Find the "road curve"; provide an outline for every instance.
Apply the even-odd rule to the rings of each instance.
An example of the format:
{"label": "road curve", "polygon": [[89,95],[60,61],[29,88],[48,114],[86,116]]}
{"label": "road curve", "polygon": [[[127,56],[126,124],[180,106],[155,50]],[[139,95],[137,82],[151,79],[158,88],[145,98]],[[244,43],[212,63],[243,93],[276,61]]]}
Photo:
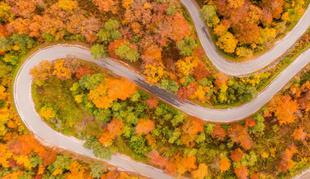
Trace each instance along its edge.
{"label": "road curve", "polygon": [[44,49],[35,53],[31,56],[28,59],[21,67],[15,79],[13,95],[16,108],[22,120],[28,128],[41,143],[47,146],[58,148],[80,155],[105,162],[117,167],[121,170],[137,173],[141,175],[153,178],[171,179],[173,178],[162,171],[152,166],[137,162],[122,154],[114,154],[110,160],[105,160],[95,157],[91,150],[83,147],[84,141],[72,137],[66,136],[50,128],[39,116],[36,111],[31,92],[32,78],[30,74],[30,70],[39,63],[44,60],[54,60],[59,58],[63,58],[76,53],[78,57],[94,62],[90,55],[86,49],[78,47],[64,47],[60,45]]}
{"label": "road curve", "polygon": [[310,24],[310,8],[308,7],[303,16],[296,25],[291,31],[287,33],[285,37],[275,43],[273,47],[261,55],[248,61],[242,62],[235,62],[229,61],[222,56],[219,52],[212,39],[208,31],[203,29],[208,29],[205,24],[201,17],[199,5],[193,0],[180,0],[185,7],[189,13],[192,19],[198,36],[202,46],[206,54],[214,66],[220,71],[228,75],[235,76],[241,76],[249,74],[258,71],[263,68],[267,66],[276,60],[285,53],[288,49],[292,47],[295,42],[306,32]]}

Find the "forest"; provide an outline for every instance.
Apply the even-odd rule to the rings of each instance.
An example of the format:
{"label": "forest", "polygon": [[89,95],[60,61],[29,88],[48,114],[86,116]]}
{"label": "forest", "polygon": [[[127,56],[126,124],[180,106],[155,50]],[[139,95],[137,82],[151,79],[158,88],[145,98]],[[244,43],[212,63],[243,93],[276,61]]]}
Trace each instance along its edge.
{"label": "forest", "polygon": [[[241,77],[228,76],[215,69],[203,51],[189,16],[178,0],[42,0],[0,0],[0,179],[22,178],[141,178],[133,174],[118,171],[113,166],[86,160],[82,158],[43,146],[36,139],[24,125],[15,109],[12,94],[12,87],[17,70],[31,51],[45,45],[57,43],[82,43],[90,48],[93,56],[100,61],[105,57],[111,57],[124,62],[135,68],[151,84],[159,86],[175,94],[182,100],[188,99],[201,105],[214,108],[226,108],[246,103],[252,99],[262,90],[303,51],[309,48],[310,36],[309,29],[289,51],[280,58],[281,62],[273,67],[264,71]],[[33,98],[38,112],[44,121],[57,131],[86,140],[85,146],[93,150],[97,156],[105,159],[117,152],[126,154],[135,159],[162,169],[173,176],[189,176],[193,178],[260,178],[288,178],[309,167],[310,163],[309,149],[310,113],[310,83],[309,66],[266,106],[254,115],[237,123],[229,124],[207,123],[187,115],[177,110],[144,91],[128,80],[116,77],[103,69],[78,59],[59,59],[53,62],[45,62],[32,70],[33,80]],[[225,53],[237,60],[249,57],[268,49],[294,26],[307,8],[308,0],[197,0],[201,8],[201,12],[214,37],[214,43]]]}
{"label": "forest", "polygon": [[275,41],[284,35],[293,28],[303,14],[309,3],[309,0],[292,0],[288,1],[282,0],[257,0],[197,0],[201,7],[201,12],[204,19],[212,34],[216,40],[216,45],[224,52],[235,58],[247,58],[252,57],[256,54],[273,46]]}

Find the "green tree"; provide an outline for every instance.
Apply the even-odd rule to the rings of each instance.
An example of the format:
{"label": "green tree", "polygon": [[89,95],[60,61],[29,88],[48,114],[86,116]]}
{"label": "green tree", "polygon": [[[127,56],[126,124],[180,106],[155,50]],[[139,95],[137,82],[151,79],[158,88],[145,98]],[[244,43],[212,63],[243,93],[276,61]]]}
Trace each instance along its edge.
{"label": "green tree", "polygon": [[101,42],[107,44],[112,41],[115,40],[120,39],[122,35],[119,30],[120,26],[120,24],[117,20],[111,19],[109,19],[104,25],[104,27],[97,33],[98,39]]}
{"label": "green tree", "polygon": [[140,55],[137,50],[137,49],[131,47],[130,44],[126,43],[124,43],[115,50],[115,54],[120,57],[120,58],[130,62],[134,62],[138,61],[139,57],[140,59]]}
{"label": "green tree", "polygon": [[89,90],[93,89],[104,80],[104,75],[102,73],[98,73],[96,74],[90,75],[86,75],[82,77],[79,81],[79,84],[82,89],[86,89]]}
{"label": "green tree", "polygon": [[202,17],[204,18],[207,23],[207,24],[209,27],[213,27],[219,23],[220,21],[219,17],[217,15],[216,11],[216,7],[213,5],[204,5],[201,10]]}
{"label": "green tree", "polygon": [[95,59],[102,58],[102,57],[106,57],[107,55],[106,49],[104,45],[96,44],[92,46],[91,49],[91,53]]}
{"label": "green tree", "polygon": [[191,37],[187,37],[177,43],[177,46],[180,51],[180,54],[183,56],[191,56],[193,51],[197,46],[197,45],[196,41],[192,38]]}

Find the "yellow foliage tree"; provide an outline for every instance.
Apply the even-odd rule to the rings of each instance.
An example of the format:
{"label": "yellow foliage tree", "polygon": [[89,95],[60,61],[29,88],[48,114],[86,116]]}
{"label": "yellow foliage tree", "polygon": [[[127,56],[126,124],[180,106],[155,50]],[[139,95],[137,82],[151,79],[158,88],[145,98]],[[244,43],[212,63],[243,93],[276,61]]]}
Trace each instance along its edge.
{"label": "yellow foliage tree", "polygon": [[58,60],[54,62],[54,68],[53,75],[54,75],[58,78],[64,80],[70,79],[72,75],[72,73],[70,69],[65,66],[65,60],[63,59],[59,60]]}
{"label": "yellow foliage tree", "polygon": [[228,0],[228,7],[236,9],[236,8],[240,8],[242,5],[243,7],[243,5],[245,1],[246,0]]}
{"label": "yellow foliage tree", "polygon": [[238,43],[238,41],[234,36],[232,33],[228,32],[226,32],[226,33],[219,37],[218,41],[216,43],[219,47],[219,48],[223,49],[226,53],[234,53]]}
{"label": "yellow foliage tree", "polygon": [[200,164],[199,165],[199,166],[197,170],[191,172],[192,178],[195,179],[205,179],[203,178],[207,177],[208,173],[208,166],[206,164],[202,163]]}
{"label": "yellow foliage tree", "polygon": [[161,65],[155,65],[147,64],[145,67],[144,71],[144,75],[145,75],[147,81],[153,84],[157,83],[158,82],[164,77],[166,73],[163,66]]}
{"label": "yellow foliage tree", "polygon": [[45,106],[41,108],[39,112],[41,114],[39,115],[43,117],[43,119],[48,120],[52,119],[56,117],[56,113],[53,108]]}
{"label": "yellow foliage tree", "polygon": [[191,74],[192,73],[194,68],[198,66],[199,62],[198,58],[191,57],[187,57],[179,60],[175,63],[176,67],[176,69],[180,77],[185,77]]}
{"label": "yellow foliage tree", "polygon": [[58,2],[58,6],[62,9],[68,11],[74,10],[74,9],[78,8],[78,2],[74,0],[59,0]]}

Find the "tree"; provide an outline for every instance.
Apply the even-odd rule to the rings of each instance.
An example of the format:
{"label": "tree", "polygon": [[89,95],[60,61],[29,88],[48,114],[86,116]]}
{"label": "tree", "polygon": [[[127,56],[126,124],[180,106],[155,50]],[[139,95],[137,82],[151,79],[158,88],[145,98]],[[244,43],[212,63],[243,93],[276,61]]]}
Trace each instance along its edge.
{"label": "tree", "polygon": [[67,67],[66,68],[65,61],[64,59],[62,59],[55,61],[53,64],[54,68],[53,71],[53,75],[54,75],[58,78],[62,80],[66,80],[71,78],[72,74],[71,70]]}
{"label": "tree", "polygon": [[166,158],[162,156],[156,151],[153,151],[149,152],[147,156],[148,156],[149,162],[154,165],[164,169],[167,172],[174,175],[176,172],[176,166],[175,162],[170,161]]}
{"label": "tree", "polygon": [[228,6],[231,8],[235,8],[233,9],[239,8],[244,5],[245,1],[246,0],[228,0]]}
{"label": "tree", "polygon": [[62,9],[67,11],[71,11],[77,8],[78,6],[78,2],[74,0],[59,0],[58,2],[58,6]]}
{"label": "tree", "polygon": [[93,89],[89,91],[88,97],[90,101],[94,103],[97,108],[102,109],[106,109],[110,107],[113,103],[113,101],[118,100],[116,99],[125,100],[131,96],[136,93],[137,89],[136,85],[129,81],[124,79],[115,79],[111,77],[112,78],[106,78],[106,80],[98,85]]}
{"label": "tree", "polygon": [[234,171],[234,172],[238,178],[239,179],[247,179],[248,177],[248,171],[247,167],[243,166],[239,166],[235,168]]}
{"label": "tree", "polygon": [[52,119],[56,117],[56,113],[54,109],[52,107],[44,106],[40,109],[40,113],[39,111],[41,117],[43,117],[43,119],[48,120]]}
{"label": "tree", "polygon": [[227,134],[225,130],[220,124],[215,124],[215,126],[214,126],[211,134],[213,138],[217,138],[221,140],[225,140],[223,139],[225,138]]}
{"label": "tree", "polygon": [[230,138],[231,138],[233,142],[238,143],[246,150],[248,150],[252,147],[252,143],[253,143],[251,138],[248,133],[247,128],[246,128],[239,124],[232,124],[228,131],[228,134]]}
{"label": "tree", "polygon": [[241,22],[234,26],[233,27],[233,28],[235,32],[235,38],[242,44],[257,44],[259,40],[260,36],[260,29],[258,25],[253,23]]}
{"label": "tree", "polygon": [[296,101],[295,101],[289,96],[284,95],[286,96],[279,95],[281,96],[277,96],[270,102],[269,106],[269,110],[274,113],[277,118],[280,125],[284,125],[289,124],[294,122],[296,118],[295,113],[296,113],[298,109],[298,105]]}
{"label": "tree", "polygon": [[234,36],[232,33],[228,32],[226,32],[226,33],[219,37],[218,41],[216,43],[219,47],[220,48],[226,52],[227,53],[234,53],[238,43],[238,41]]}
{"label": "tree", "polygon": [[202,16],[205,20],[206,21],[208,26],[211,27],[213,27],[219,23],[220,21],[219,17],[217,16],[216,7],[213,5],[204,5],[202,8],[201,12]]}
{"label": "tree", "polygon": [[135,46],[132,45],[128,43],[125,43],[121,44],[117,49],[116,47],[115,53],[116,55],[122,59],[123,59],[130,62],[137,62],[139,60],[140,56]]}
{"label": "tree", "polygon": [[204,131],[204,124],[202,120],[195,118],[192,117],[187,120],[186,121],[182,127],[182,129],[184,133],[194,137],[199,133]]}
{"label": "tree", "polygon": [[142,119],[140,120],[139,120],[137,125],[135,129],[136,133],[136,134],[140,135],[144,135],[149,133],[155,128],[155,124],[153,120],[147,119]]}
{"label": "tree", "polygon": [[79,81],[79,84],[82,89],[91,90],[93,89],[98,85],[104,80],[104,75],[102,73],[98,73],[96,74],[90,75],[86,75],[82,77]]}
{"label": "tree", "polygon": [[40,82],[47,80],[51,75],[52,77],[53,71],[53,66],[50,62],[45,60],[45,61],[40,62],[39,65],[38,65],[31,69],[30,74],[31,74],[33,79],[36,81],[42,81]]}
{"label": "tree", "polygon": [[276,37],[277,33],[276,29],[272,28],[262,28],[264,29],[260,29],[260,35],[259,42],[260,44],[264,44],[274,40]]}
{"label": "tree", "polygon": [[123,122],[122,121],[117,119],[113,119],[107,126],[104,131],[101,135],[99,139],[100,143],[104,146],[107,147],[112,145],[114,139],[122,134],[124,126]]}
{"label": "tree", "polygon": [[119,21],[115,19],[110,19],[104,23],[104,27],[97,33],[98,39],[99,41],[105,43],[103,44],[108,44],[110,42],[121,38],[122,35],[120,31],[119,32],[120,25]]}
{"label": "tree", "polygon": [[82,65],[78,67],[74,73],[75,73],[75,77],[80,80],[81,78],[87,75],[92,75],[94,72],[94,68],[93,70],[90,66],[86,65]]}
{"label": "tree", "polygon": [[198,46],[196,41],[193,38],[189,37],[185,37],[184,39],[178,42],[177,43],[177,47],[179,50],[181,55],[184,56],[191,56],[193,52],[194,49]]}
{"label": "tree", "polygon": [[122,7],[126,8],[124,9],[129,9],[133,3],[133,0],[122,0]]}
{"label": "tree", "polygon": [[239,148],[236,149],[231,152],[230,158],[235,162],[239,162],[242,158],[244,155],[243,151]]}
{"label": "tree", "polygon": [[97,59],[102,58],[107,56],[106,47],[104,45],[96,44],[92,46],[91,49],[91,53],[95,59]]}
{"label": "tree", "polygon": [[279,167],[282,172],[286,172],[290,169],[295,165],[294,160],[293,162],[292,157],[297,153],[297,149],[295,145],[291,145],[289,146],[288,146],[282,154],[281,156],[281,160],[279,164]]}
{"label": "tree", "polygon": [[210,76],[210,73],[206,66],[206,64],[202,62],[199,62],[197,66],[193,69],[193,76],[194,76],[196,80],[201,80]]}
{"label": "tree", "polygon": [[95,5],[97,6],[100,11],[105,12],[113,12],[111,13],[116,14],[118,11],[118,6],[119,2],[114,0],[92,0]]}
{"label": "tree", "polygon": [[177,170],[178,174],[182,175],[187,172],[190,172],[196,169],[197,168],[196,161],[196,157],[194,156],[186,156],[188,157],[184,157],[177,159],[176,163],[177,167]]}
{"label": "tree", "polygon": [[161,64],[162,62],[162,49],[159,47],[155,45],[152,45],[150,46],[144,50],[142,57],[142,60],[145,62],[143,63],[149,64],[153,64],[151,63],[159,64],[157,63]]}
{"label": "tree", "polygon": [[170,33],[170,38],[177,42],[185,38],[186,37],[188,37],[191,33],[190,25],[189,24],[185,18],[181,13],[177,12],[171,18],[170,24],[167,24],[172,27],[172,31]]}
{"label": "tree", "polygon": [[176,71],[177,71],[179,76],[182,77],[184,77],[189,76],[198,65],[199,64],[199,60],[197,58],[193,57],[186,57],[184,58],[179,60],[175,63]]}
{"label": "tree", "polygon": [[267,0],[263,0],[263,7],[269,9],[271,13],[273,18],[279,19],[280,18],[283,11],[283,9],[285,2],[284,0],[272,0],[274,1]]}
{"label": "tree", "polygon": [[208,176],[208,166],[204,163],[200,163],[198,169],[194,171],[191,172],[191,175],[193,179],[203,179]]}
{"label": "tree", "polygon": [[230,161],[227,157],[224,156],[220,158],[219,164],[219,168],[221,172],[225,172],[229,170],[231,166],[231,162]]}
{"label": "tree", "polygon": [[162,65],[158,65],[154,64],[155,65],[149,64],[148,63],[145,67],[144,72],[144,76],[145,74],[146,80],[150,83],[155,84],[157,83],[165,76],[166,72],[163,66]]}
{"label": "tree", "polygon": [[4,2],[0,2],[0,21],[3,22],[7,22],[11,20],[13,16],[13,13],[11,11],[11,7],[9,6],[10,5]]}
{"label": "tree", "polygon": [[293,133],[292,136],[294,140],[299,141],[303,141],[301,142],[305,141],[308,136],[307,132],[304,131],[303,127],[298,127],[300,128],[296,128]]}

